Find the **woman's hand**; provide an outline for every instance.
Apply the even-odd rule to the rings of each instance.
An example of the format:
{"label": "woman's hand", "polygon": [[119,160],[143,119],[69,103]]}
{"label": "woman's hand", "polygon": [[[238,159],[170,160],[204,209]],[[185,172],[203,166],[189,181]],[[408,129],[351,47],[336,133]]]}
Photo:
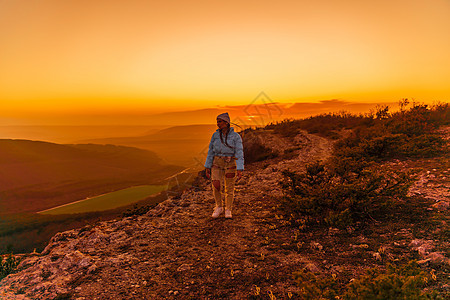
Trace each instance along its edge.
{"label": "woman's hand", "polygon": [[242,176],[242,170],[237,170],[237,179],[240,180]]}
{"label": "woman's hand", "polygon": [[205,171],[206,176],[209,180],[211,176],[211,169],[207,168],[206,167]]}

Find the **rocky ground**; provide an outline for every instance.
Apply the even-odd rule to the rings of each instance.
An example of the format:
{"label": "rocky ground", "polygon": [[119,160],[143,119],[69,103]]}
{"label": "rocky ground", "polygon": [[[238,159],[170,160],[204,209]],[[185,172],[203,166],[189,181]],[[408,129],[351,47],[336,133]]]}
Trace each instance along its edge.
{"label": "rocky ground", "polygon": [[0,282],[0,299],[7,299],[251,299],[293,299],[300,289],[291,275],[303,269],[333,277],[343,285],[364,273],[367,268],[377,266],[383,267],[388,262],[416,258],[425,269],[435,275],[434,289],[443,295],[449,295],[449,261],[448,220],[450,165],[449,158],[396,161],[388,163],[389,167],[413,170],[418,179],[410,191],[415,204],[409,217],[392,223],[384,223],[374,220],[372,225],[362,230],[351,228],[344,230],[333,228],[319,228],[302,231],[288,226],[276,209],[278,199],[283,194],[279,183],[284,179],[280,171],[287,169],[301,171],[308,162],[325,158],[331,153],[331,141],[304,132],[293,139],[287,139],[264,131],[264,140],[280,155],[276,158],[248,165],[242,179],[238,181],[233,219],[210,218],[214,204],[210,184],[204,178],[180,195],[173,196],[144,215],[134,216],[56,234],[42,253],[29,255],[21,262],[18,272],[10,275]]}

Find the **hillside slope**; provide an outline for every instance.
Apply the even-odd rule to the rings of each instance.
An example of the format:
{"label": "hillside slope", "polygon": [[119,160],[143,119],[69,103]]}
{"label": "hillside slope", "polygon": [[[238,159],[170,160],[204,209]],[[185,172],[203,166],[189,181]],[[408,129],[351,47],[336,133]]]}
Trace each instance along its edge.
{"label": "hillside slope", "polygon": [[195,125],[175,126],[160,130],[156,132],[140,136],[132,137],[121,137],[85,140],[80,142],[84,143],[107,144],[111,144],[135,147],[149,150],[154,152],[165,161],[169,163],[190,167],[196,163],[196,159],[203,159],[206,154],[207,148],[212,134],[218,127],[213,124],[204,124],[202,125]]}
{"label": "hillside slope", "polygon": [[[369,267],[382,266],[387,262],[412,256],[425,260],[438,270],[439,281],[445,274],[449,259],[440,254],[441,260],[428,257],[433,253],[438,256],[429,232],[420,233],[413,223],[385,224],[374,223],[372,227],[357,233],[353,229],[341,230],[334,228],[303,231],[284,225],[276,210],[277,200],[282,194],[280,183],[283,179],[282,170],[302,170],[306,163],[326,158],[331,152],[331,142],[323,138],[303,133],[290,140],[264,131],[266,143],[282,156],[248,165],[243,177],[237,186],[233,220],[209,217],[214,206],[209,183],[203,179],[179,196],[173,196],[144,215],[104,222],[94,227],[86,227],[56,234],[41,254],[29,255],[21,263],[19,272],[8,276],[0,282],[0,296],[4,299],[71,299],[275,299],[288,299],[302,291],[291,274],[304,269],[332,277],[342,285],[361,275]],[[426,162],[425,167],[417,171],[423,184],[416,184],[412,192],[428,196],[422,185],[439,187],[449,182],[443,172],[450,171],[449,158],[393,162],[395,166],[405,168],[417,167]],[[443,213],[432,205],[438,202],[448,202],[448,195],[442,195],[437,199],[426,201],[419,208],[423,215]],[[433,166],[439,166],[430,178],[428,171]],[[441,290],[445,288],[442,282],[436,285]]]}
{"label": "hillside slope", "polygon": [[64,145],[45,142],[24,140],[0,140],[0,214],[37,211],[102,193],[136,184],[142,184],[157,183],[159,179],[167,177],[181,170],[181,167],[164,164],[156,154],[149,151],[135,148],[111,145]]}

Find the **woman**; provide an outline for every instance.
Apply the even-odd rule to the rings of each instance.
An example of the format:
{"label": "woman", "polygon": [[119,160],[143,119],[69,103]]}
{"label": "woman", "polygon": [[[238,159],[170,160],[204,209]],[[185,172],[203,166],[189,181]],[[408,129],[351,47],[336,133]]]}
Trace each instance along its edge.
{"label": "woman", "polygon": [[232,218],[232,206],[234,194],[234,186],[236,178],[240,179],[244,168],[244,157],[242,140],[240,136],[230,125],[230,118],[228,113],[223,113],[217,116],[217,124],[218,128],[212,136],[210,143],[205,165],[206,171],[206,176],[212,180],[212,187],[216,205],[212,217],[217,219],[224,210],[223,208],[222,191],[225,195],[225,218]]}

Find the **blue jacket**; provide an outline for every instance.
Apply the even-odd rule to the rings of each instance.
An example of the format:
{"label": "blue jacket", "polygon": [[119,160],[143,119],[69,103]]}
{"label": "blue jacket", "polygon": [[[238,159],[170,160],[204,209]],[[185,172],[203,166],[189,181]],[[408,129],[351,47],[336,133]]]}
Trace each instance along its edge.
{"label": "blue jacket", "polygon": [[[237,158],[236,162],[237,170],[244,170],[244,156],[242,140],[240,135],[233,130],[235,129],[231,126],[227,138],[227,144],[233,148],[227,146],[221,142],[219,128],[212,135],[206,160],[204,167],[211,168],[213,162],[214,156],[229,156]],[[222,135],[223,139],[225,143],[225,135]]]}

